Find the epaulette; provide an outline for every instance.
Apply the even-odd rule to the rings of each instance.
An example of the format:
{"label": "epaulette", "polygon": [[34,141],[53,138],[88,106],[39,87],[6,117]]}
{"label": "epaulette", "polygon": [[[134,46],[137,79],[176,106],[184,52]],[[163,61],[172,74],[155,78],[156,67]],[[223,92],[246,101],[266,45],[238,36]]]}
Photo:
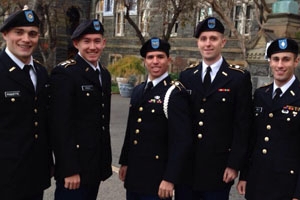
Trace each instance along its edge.
{"label": "epaulette", "polygon": [[108,70],[106,67],[101,64],[100,65],[103,70]]}
{"label": "epaulette", "polygon": [[65,61],[64,61],[58,64],[58,66],[63,66],[61,67],[67,68],[68,66],[76,64],[76,61],[74,59],[70,59]]}
{"label": "epaulette", "polygon": [[33,61],[41,65],[43,65],[39,60],[33,59]]}
{"label": "epaulette", "polygon": [[245,69],[238,65],[229,65],[229,68],[234,70],[239,71],[243,73],[245,73]]}
{"label": "epaulette", "polygon": [[196,63],[192,64],[184,69],[183,71],[189,69],[191,69],[196,67],[201,63]]}
{"label": "epaulette", "polygon": [[269,82],[271,83],[267,83],[265,84],[260,86],[259,88],[269,87],[272,83],[273,85],[273,82]]}
{"label": "epaulette", "polygon": [[181,92],[182,89],[185,89],[185,87],[180,81],[176,80],[175,80],[171,82],[171,84],[178,88]]}

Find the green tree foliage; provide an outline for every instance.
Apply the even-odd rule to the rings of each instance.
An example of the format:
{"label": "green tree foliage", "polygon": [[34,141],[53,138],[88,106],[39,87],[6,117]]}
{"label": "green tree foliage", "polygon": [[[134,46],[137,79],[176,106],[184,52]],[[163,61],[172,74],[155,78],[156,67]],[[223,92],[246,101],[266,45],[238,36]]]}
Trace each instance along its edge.
{"label": "green tree foliage", "polygon": [[108,69],[113,76],[117,77],[121,77],[128,78],[133,75],[136,75],[134,76],[145,74],[145,69],[144,67],[141,59],[135,56],[125,56],[116,62],[108,66]]}

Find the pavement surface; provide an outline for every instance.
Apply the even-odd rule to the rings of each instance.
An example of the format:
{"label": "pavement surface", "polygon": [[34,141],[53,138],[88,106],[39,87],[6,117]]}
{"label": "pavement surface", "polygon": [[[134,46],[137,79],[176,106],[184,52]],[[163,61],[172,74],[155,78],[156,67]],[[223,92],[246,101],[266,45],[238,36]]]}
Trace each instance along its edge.
{"label": "pavement surface", "polygon": [[[111,137],[112,151],[112,155],[113,175],[106,181],[101,183],[98,195],[97,200],[126,200],[125,194],[126,192],[123,186],[123,182],[120,181],[118,177],[118,171],[119,167],[120,167],[118,163],[119,157],[123,143],[128,113],[129,103],[130,99],[122,97],[118,94],[112,94],[111,117]],[[54,200],[54,195],[55,183],[53,179],[51,187],[46,190],[44,194],[44,200]],[[236,189],[234,185],[231,190],[230,196],[230,200],[244,200],[243,196],[238,195]]]}

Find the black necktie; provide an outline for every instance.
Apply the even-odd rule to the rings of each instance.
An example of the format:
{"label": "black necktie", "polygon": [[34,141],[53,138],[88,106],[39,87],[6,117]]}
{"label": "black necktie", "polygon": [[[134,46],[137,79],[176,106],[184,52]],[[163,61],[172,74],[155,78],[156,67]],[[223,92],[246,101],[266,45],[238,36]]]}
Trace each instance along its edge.
{"label": "black necktie", "polygon": [[275,95],[273,99],[273,102],[277,101],[280,97],[281,93],[282,95],[282,90],[279,88],[278,87],[275,91]]}
{"label": "black necktie", "polygon": [[95,71],[97,78],[100,83],[100,87],[102,84],[101,77],[101,73],[99,69],[96,69]]}
{"label": "black necktie", "polygon": [[211,84],[211,75],[210,77],[211,68],[209,65],[206,70],[206,73],[203,81],[203,85],[206,92]]}
{"label": "black necktie", "polygon": [[30,75],[30,70],[32,67],[32,65],[24,65],[23,70],[25,72],[27,81],[29,81],[31,84],[34,89],[34,85]]}
{"label": "black necktie", "polygon": [[149,91],[153,88],[153,84],[152,81],[149,81],[145,87],[144,92],[145,93]]}

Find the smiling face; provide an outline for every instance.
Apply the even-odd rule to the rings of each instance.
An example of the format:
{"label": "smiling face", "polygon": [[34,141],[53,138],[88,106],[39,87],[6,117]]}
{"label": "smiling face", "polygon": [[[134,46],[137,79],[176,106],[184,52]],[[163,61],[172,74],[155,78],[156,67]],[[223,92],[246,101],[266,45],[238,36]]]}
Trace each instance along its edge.
{"label": "smiling face", "polygon": [[153,80],[159,77],[168,71],[169,64],[171,60],[169,57],[167,57],[166,53],[161,51],[153,51],[147,53],[145,58],[144,59],[144,63],[148,72],[150,81],[151,80]]}
{"label": "smiling face", "polygon": [[294,53],[288,52],[279,52],[281,53],[276,53],[271,55],[270,59],[269,64],[272,70],[275,82],[279,87],[282,86],[290,80],[294,74],[295,69],[297,66],[299,62],[299,57],[297,57]]}
{"label": "smiling face", "polygon": [[106,40],[104,39],[103,35],[99,34],[86,34],[81,37],[80,38],[73,41],[73,45],[77,48],[80,53],[82,57],[91,63],[95,66],[96,66],[99,59],[106,44]]}
{"label": "smiling face", "polygon": [[2,35],[5,41],[6,41],[6,45],[9,51],[19,59],[26,64],[28,64],[30,60],[32,54],[38,43],[39,37],[39,31],[38,27],[34,26],[25,26],[23,27],[15,27],[6,31],[3,32]]}
{"label": "smiling face", "polygon": [[224,37],[220,32],[214,31],[203,31],[199,36],[197,43],[200,53],[201,54],[203,59],[206,64],[210,65],[214,63],[221,58],[221,51],[223,47],[224,47],[226,43],[226,39]]}

